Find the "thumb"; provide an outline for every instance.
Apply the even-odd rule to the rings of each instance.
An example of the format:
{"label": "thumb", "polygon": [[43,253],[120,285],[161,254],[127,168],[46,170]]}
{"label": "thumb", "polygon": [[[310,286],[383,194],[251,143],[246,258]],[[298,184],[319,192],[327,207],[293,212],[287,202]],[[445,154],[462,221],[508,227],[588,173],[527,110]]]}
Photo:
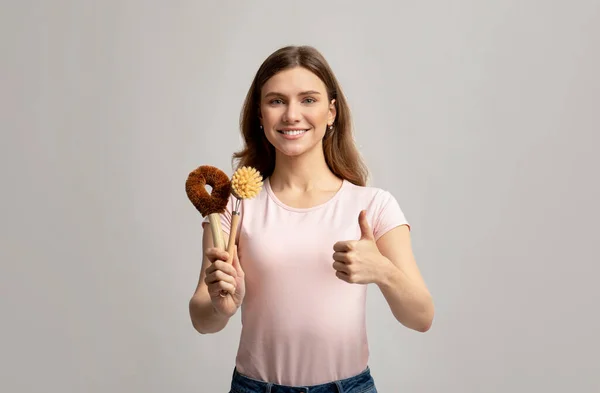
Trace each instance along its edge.
{"label": "thumb", "polygon": [[375,240],[374,239],[374,235],[370,226],[367,219],[365,210],[362,210],[359,215],[359,224],[361,231],[361,239]]}

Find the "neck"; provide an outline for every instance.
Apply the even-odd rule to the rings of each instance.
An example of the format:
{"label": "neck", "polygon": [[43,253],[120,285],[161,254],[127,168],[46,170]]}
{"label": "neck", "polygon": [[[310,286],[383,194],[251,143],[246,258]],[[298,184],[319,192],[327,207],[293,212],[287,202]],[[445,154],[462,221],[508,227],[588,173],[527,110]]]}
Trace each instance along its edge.
{"label": "neck", "polygon": [[271,188],[277,191],[284,189],[295,189],[303,191],[308,191],[314,189],[323,189],[334,188],[339,185],[340,180],[327,166],[322,148],[320,149],[315,149],[302,155],[293,157],[286,156],[277,152],[275,167],[273,173],[270,177]]}

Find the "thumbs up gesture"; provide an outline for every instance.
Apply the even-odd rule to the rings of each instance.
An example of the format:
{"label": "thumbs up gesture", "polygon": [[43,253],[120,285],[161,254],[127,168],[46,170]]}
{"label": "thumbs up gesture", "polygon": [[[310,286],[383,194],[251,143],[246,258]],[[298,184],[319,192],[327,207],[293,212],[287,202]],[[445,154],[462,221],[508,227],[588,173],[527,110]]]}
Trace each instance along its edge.
{"label": "thumbs up gesture", "polygon": [[333,267],[338,278],[349,283],[361,284],[378,283],[384,270],[391,262],[381,254],[376,244],[373,232],[366,218],[366,211],[362,210],[359,215],[358,221],[361,231],[361,238],[357,240],[338,241],[334,244]]}

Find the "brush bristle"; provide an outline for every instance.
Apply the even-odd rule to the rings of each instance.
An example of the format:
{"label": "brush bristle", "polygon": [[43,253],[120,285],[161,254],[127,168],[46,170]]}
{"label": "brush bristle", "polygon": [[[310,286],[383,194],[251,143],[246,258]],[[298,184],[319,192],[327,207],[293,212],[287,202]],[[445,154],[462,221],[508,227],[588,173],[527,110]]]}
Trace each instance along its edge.
{"label": "brush bristle", "polygon": [[261,190],[263,185],[261,173],[253,167],[244,166],[236,170],[232,177],[231,183],[233,195],[241,199],[250,199],[255,197]]}
{"label": "brush bristle", "polygon": [[[231,192],[231,182],[228,176],[222,171],[215,167],[206,165],[199,167],[190,173],[187,179],[185,187],[188,198],[200,213],[204,217],[213,213],[223,213],[227,206]],[[206,189],[206,185],[212,186],[212,190],[210,195]]]}

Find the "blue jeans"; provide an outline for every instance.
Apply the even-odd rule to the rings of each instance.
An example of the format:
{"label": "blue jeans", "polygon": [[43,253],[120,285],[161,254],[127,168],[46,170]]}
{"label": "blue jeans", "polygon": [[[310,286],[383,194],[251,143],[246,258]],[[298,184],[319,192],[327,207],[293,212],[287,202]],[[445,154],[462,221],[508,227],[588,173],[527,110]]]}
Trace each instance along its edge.
{"label": "blue jeans", "polygon": [[243,375],[234,369],[230,393],[377,393],[374,381],[370,373],[368,366],[363,372],[356,376],[341,380],[313,386],[297,387],[279,385],[256,380]]}

